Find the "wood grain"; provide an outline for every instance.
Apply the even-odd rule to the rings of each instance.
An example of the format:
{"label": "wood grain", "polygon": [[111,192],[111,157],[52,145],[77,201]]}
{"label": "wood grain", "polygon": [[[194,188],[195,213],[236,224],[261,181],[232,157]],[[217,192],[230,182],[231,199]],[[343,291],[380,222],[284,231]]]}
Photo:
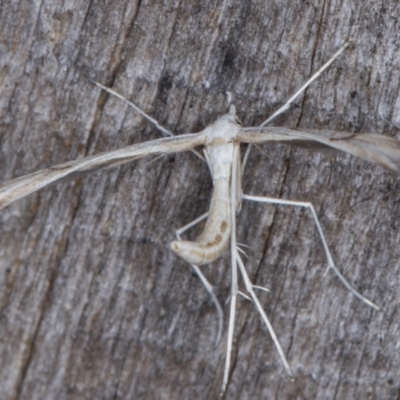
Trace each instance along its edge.
{"label": "wood grain", "polygon": [[[256,126],[288,98],[350,35],[355,42],[275,125],[383,134],[395,138],[399,128],[400,43],[398,30],[400,5],[394,0],[384,2],[224,1],[147,1],[71,2],[51,0],[40,2],[13,1],[0,4],[0,168],[2,182],[52,165],[158,137],[160,133],[120,101],[100,92],[88,79],[96,79],[131,99],[176,134],[199,131],[228,110],[227,92],[230,92],[244,126]],[[148,159],[45,189],[6,208],[0,215],[0,399],[217,399],[222,380],[225,345],[214,345],[218,319],[210,299],[191,269],[168,248],[175,230],[207,210],[212,185],[206,166],[189,152],[148,163]],[[347,156],[334,156],[282,146],[264,145],[265,154],[254,151],[245,178],[245,193],[313,202],[339,268],[359,291],[383,307],[382,313],[371,310],[347,292],[332,273],[324,277],[326,262],[311,216],[299,209],[244,204],[238,223],[238,240],[249,245],[247,266],[253,279],[273,292],[260,295],[296,378],[292,383],[286,375],[276,351],[252,304],[240,300],[233,367],[226,399],[396,399],[400,396],[399,315],[400,250],[399,246],[400,180],[378,167]],[[222,303],[229,294],[229,257],[224,258],[203,270],[215,286]]]}

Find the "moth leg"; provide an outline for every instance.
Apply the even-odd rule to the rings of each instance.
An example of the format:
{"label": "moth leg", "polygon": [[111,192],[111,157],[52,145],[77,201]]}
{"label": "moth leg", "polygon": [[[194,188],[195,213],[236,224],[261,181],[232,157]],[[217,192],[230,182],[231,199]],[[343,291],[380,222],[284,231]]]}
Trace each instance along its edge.
{"label": "moth leg", "polygon": [[248,200],[272,204],[285,205],[293,206],[302,207],[306,208],[310,210],[317,228],[320,238],[324,248],[329,267],[332,268],[343,284],[350,292],[368,305],[372,307],[377,310],[381,309],[375,304],[363,296],[353,288],[336,267],[332,257],[315,210],[313,206],[310,202],[305,202],[286,200],[281,199],[247,195],[243,195],[243,199]]}
{"label": "moth leg", "polygon": [[[147,120],[153,124],[157,129],[165,135],[170,137],[175,136],[174,134],[164,127],[155,119],[148,114],[140,108],[134,103],[130,101],[123,96],[112,89],[103,85],[96,81],[90,79],[92,82],[106,92],[116,97],[124,102]],[[196,150],[192,148],[191,152],[204,161],[203,156]]]}
{"label": "moth leg", "polygon": [[265,312],[262,307],[260,302],[253,289],[260,289],[264,290],[269,291],[268,289],[255,285],[251,282],[246,270],[243,262],[238,252],[236,250],[236,257],[240,272],[244,281],[246,289],[255,305],[257,310],[260,314],[263,320],[266,325],[269,332],[277,349],[286,371],[290,377],[293,377],[292,373],[281,346],[273,328]]}
{"label": "moth leg", "polygon": [[[208,292],[216,308],[218,316],[218,330],[217,334],[216,343],[219,343],[222,335],[223,323],[223,310],[213,290],[213,287],[201,271],[199,267],[193,264],[190,264],[197,275],[200,279],[207,292]],[[177,239],[181,242],[181,234],[188,230],[203,220],[207,218],[209,212],[205,213],[188,224],[182,227],[175,232]]]}
{"label": "moth leg", "polygon": [[[332,63],[349,45],[350,41],[348,40],[333,54],[331,58],[310,77],[288,100],[276,111],[259,126],[260,127],[264,126],[283,113],[289,109],[296,98],[307,89],[307,87],[323,73]],[[242,166],[242,176],[252,147],[251,143],[247,148],[243,159]]]}

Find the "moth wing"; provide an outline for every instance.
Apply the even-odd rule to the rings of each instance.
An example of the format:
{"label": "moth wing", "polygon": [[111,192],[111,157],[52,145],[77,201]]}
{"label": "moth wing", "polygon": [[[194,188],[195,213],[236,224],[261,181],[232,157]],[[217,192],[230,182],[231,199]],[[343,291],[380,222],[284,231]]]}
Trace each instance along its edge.
{"label": "moth wing", "polygon": [[324,150],[329,149],[348,153],[360,158],[377,164],[397,174],[400,174],[400,141],[396,139],[380,135],[370,134],[360,134],[341,132],[326,130],[307,130],[293,129],[281,127],[264,127],[262,128],[243,128],[240,133],[240,141],[248,143],[259,143],[272,142],[285,143],[296,146],[303,147],[307,147],[319,150]]}
{"label": "moth wing", "polygon": [[106,152],[61,164],[17,178],[5,183],[0,186],[0,210],[11,203],[36,191],[48,185],[64,179],[69,179],[104,168],[108,168],[126,163],[150,155],[168,154],[190,150],[200,145],[204,145],[204,138],[202,134],[187,134],[183,135],[159,139],[132,145],[117,150]]}

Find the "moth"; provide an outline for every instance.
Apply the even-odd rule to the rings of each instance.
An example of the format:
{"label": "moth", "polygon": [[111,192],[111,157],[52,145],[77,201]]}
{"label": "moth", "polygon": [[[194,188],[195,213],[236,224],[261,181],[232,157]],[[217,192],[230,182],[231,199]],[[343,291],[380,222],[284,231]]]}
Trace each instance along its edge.
{"label": "moth", "polygon": [[[242,160],[240,153],[240,144],[255,145],[268,142],[284,143],[294,146],[310,146],[317,150],[331,149],[344,152],[381,166],[396,174],[400,174],[400,141],[392,138],[371,134],[357,134],[327,130],[293,129],[282,127],[266,127],[265,125],[289,108],[294,99],[314,80],[321,74],[348,45],[346,42],[317,73],[312,76],[284,105],[259,127],[242,127],[237,117],[235,107],[231,105],[228,113],[220,118],[200,132],[167,137],[140,143],[61,164],[11,180],[0,186],[0,209],[48,185],[67,178],[69,179],[104,168],[108,168],[149,156],[162,155],[187,151],[193,151],[202,158],[203,154],[211,174],[214,186],[209,212],[186,226],[177,232],[178,240],[171,243],[172,250],[185,260],[191,264],[212,296],[221,317],[222,311],[212,291],[212,287],[201,273],[200,266],[216,260],[229,246],[231,254],[231,274],[230,314],[227,345],[227,354],[221,391],[223,393],[228,382],[230,367],[237,296],[242,294],[238,289],[238,275],[242,276],[249,297],[254,303],[269,331],[287,372],[291,375],[290,368],[280,344],[255,292],[256,289],[264,289],[253,284],[249,278],[237,247],[235,228],[237,215],[242,201],[246,200],[305,207],[310,209],[317,227],[329,265],[349,290],[363,301],[376,309],[380,308],[353,289],[337,269],[334,263],[315,211],[311,203],[246,195],[241,190],[242,174],[248,155],[248,151]],[[184,241],[179,238],[185,230],[206,217],[207,219],[203,233],[194,241]],[[170,135],[158,122],[139,109],[135,104],[127,102],[163,132]],[[121,98],[117,93],[97,83],[101,88]]]}

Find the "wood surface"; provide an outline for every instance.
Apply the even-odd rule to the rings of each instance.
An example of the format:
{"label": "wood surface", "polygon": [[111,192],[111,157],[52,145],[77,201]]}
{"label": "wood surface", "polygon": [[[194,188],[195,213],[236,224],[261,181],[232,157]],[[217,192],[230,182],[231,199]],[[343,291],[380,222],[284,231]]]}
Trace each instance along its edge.
{"label": "wood surface", "polygon": [[[400,139],[400,4],[396,1],[209,1],[127,1],[0,1],[0,173],[2,182],[53,165],[161,136],[153,126],[120,101],[102,92],[89,81],[93,78],[126,96],[176,134],[199,131],[227,111],[231,97],[244,126],[258,126],[316,71],[350,36],[354,42],[274,125],[382,134]],[[207,211],[212,185],[207,167],[190,152],[152,161],[148,159],[52,186],[11,205],[0,213],[0,399],[218,399],[223,374],[228,307],[225,314],[223,342],[216,346],[217,315],[209,296],[188,265],[169,249],[175,230]],[[348,292],[331,272],[325,276],[327,262],[309,211],[245,203],[237,224],[238,241],[248,245],[247,269],[254,282],[272,289],[270,294],[259,293],[294,373],[294,382],[287,376],[274,346],[253,305],[243,298],[239,302],[231,376],[225,399],[398,399],[400,395],[399,235],[400,179],[376,166],[351,157],[267,144],[253,152],[244,179],[244,191],[250,194],[313,202],[338,267],[358,291],[383,307],[380,313],[366,306]],[[202,269],[213,284],[221,304],[229,297],[230,268],[228,255]],[[195,238],[201,227],[188,234]]]}

